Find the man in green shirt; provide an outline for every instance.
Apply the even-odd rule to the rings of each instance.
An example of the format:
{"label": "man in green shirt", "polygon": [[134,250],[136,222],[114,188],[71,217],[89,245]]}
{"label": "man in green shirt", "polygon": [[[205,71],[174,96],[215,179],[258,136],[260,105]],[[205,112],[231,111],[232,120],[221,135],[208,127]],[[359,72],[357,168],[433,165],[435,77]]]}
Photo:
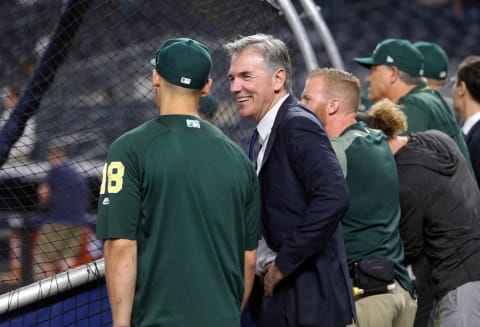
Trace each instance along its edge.
{"label": "man in green shirt", "polygon": [[110,147],[105,165],[99,200],[97,227],[97,236],[104,240],[106,280],[113,318],[113,326],[148,326],[183,327],[200,326],[237,327],[240,323],[240,314],[251,290],[255,271],[256,249],[260,233],[260,202],[258,181],[253,166],[242,150],[214,126],[198,117],[199,98],[208,94],[212,83],[209,77],[212,59],[205,45],[187,38],[178,38],[165,41],[153,60],[152,83],[160,116],[145,123],[119,137]]}
{"label": "man in green shirt", "polygon": [[[341,70],[324,68],[311,71],[308,76],[302,96],[302,101],[315,112],[324,126],[342,166],[350,193],[350,203],[342,223],[348,263],[355,289],[361,293],[356,298],[356,306],[359,326],[397,327],[404,326],[412,326],[415,317],[416,303],[409,293],[412,287],[406,268],[403,264],[404,251],[398,228],[400,217],[399,188],[397,172],[394,159],[384,134],[378,131],[367,128],[363,122],[357,122],[355,117],[360,101],[360,81],[354,76]],[[393,263],[393,274],[391,282],[385,283],[385,287],[382,291],[365,289],[357,290],[363,287],[355,278],[355,267],[368,263],[365,259],[375,259],[375,262],[387,262],[387,266]],[[382,271],[382,275],[387,274],[387,270]]]}
{"label": "man in green shirt", "polygon": [[446,102],[432,89],[422,79],[424,72],[423,58],[422,53],[407,40],[401,39],[385,39],[375,49],[371,57],[359,58],[354,58],[354,61],[371,70],[366,79],[368,85],[368,99],[374,102],[386,98],[398,104],[407,117],[408,128],[402,135],[406,135],[410,133],[434,129],[442,131],[455,140],[470,165],[468,150],[460,128],[457,123],[453,112]]}

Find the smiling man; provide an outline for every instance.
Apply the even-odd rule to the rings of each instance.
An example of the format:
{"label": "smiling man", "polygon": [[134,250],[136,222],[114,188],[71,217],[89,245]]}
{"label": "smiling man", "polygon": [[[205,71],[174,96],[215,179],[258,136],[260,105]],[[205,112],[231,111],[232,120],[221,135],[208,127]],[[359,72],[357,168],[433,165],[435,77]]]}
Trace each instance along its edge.
{"label": "smiling man", "polygon": [[[230,82],[230,91],[238,103],[240,115],[254,121],[257,125],[258,139],[262,147],[256,160],[261,189],[263,233],[266,244],[274,253],[269,262],[260,262],[265,294],[257,323],[257,327],[316,326],[342,327],[352,322],[355,311],[340,222],[348,205],[349,194],[339,163],[323,128],[315,115],[290,94],[292,68],[287,48],[284,42],[269,35],[257,34],[238,39],[224,46],[232,58],[228,74]],[[264,258],[260,244],[258,256]]]}

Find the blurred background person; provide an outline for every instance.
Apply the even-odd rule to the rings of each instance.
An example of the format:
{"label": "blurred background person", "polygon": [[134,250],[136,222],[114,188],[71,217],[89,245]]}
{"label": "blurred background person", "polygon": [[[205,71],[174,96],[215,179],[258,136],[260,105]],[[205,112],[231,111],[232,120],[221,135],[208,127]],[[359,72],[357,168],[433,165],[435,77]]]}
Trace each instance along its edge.
{"label": "blurred background person", "polygon": [[439,45],[435,43],[431,42],[423,41],[419,41],[414,43],[413,42],[413,46],[420,51],[423,56],[424,60],[423,77],[425,77],[428,85],[433,89],[439,91],[447,84],[449,61],[448,56],[444,49]]}
{"label": "blurred background person", "polygon": [[445,101],[448,106],[454,113],[457,124],[461,126],[461,118],[459,114],[453,110],[453,105],[451,95],[451,90],[447,90],[446,86],[447,86],[449,80],[448,76],[449,60],[447,53],[440,45],[432,42],[423,41],[419,41],[412,44],[422,53],[424,60],[424,76],[427,84],[442,101]]}
{"label": "blurred background person", "polygon": [[56,273],[64,271],[77,265],[79,259],[81,247],[81,241],[84,229],[88,224],[87,216],[88,206],[88,190],[85,177],[76,169],[75,165],[68,157],[64,145],[54,141],[49,147],[47,157],[51,167],[46,176],[44,181],[40,183],[37,189],[39,208],[45,213],[33,218],[33,222],[40,224],[39,235],[34,245],[34,256],[41,270],[37,275],[36,279],[50,276]]}
{"label": "blurred background person", "polygon": [[201,118],[210,122],[212,122],[216,113],[218,109],[218,101],[215,95],[211,92],[206,95],[207,96],[200,97],[198,111]]}
{"label": "blurred background person", "polygon": [[475,174],[477,182],[480,186],[480,56],[468,56],[459,64],[455,78],[455,82],[452,91],[454,108],[459,114],[464,122],[462,129],[465,136],[472,164]]}

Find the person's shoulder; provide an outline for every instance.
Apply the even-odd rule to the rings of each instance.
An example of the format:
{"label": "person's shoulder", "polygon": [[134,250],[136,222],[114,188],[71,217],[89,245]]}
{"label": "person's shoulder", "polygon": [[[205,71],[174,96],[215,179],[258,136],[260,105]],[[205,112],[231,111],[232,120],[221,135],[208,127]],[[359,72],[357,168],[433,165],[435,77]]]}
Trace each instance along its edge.
{"label": "person's shoulder", "polygon": [[346,150],[351,146],[354,141],[361,138],[365,138],[368,134],[368,131],[357,124],[355,124],[346,128],[341,134],[341,135],[335,138],[331,139],[332,143],[335,141],[337,143],[342,144],[343,149]]}
{"label": "person's shoulder", "polygon": [[[423,148],[433,151],[439,152],[443,152],[447,151],[448,153],[453,152],[461,153],[456,142],[452,138],[442,131],[434,129],[409,134],[409,140],[408,144],[414,145],[416,149]],[[431,160],[431,154],[430,157]]]}
{"label": "person's shoulder", "polygon": [[152,123],[152,119],[132,129],[125,132],[118,137],[110,144],[108,152],[110,154],[116,154],[124,152],[132,151],[136,151],[138,148],[146,143],[147,138],[151,137],[152,133],[151,127]]}
{"label": "person's shoulder", "polygon": [[290,101],[285,108],[285,112],[283,120],[287,122],[292,121],[308,121],[312,122],[316,125],[319,125],[319,121],[315,113],[308,108],[297,100],[295,101]]}
{"label": "person's shoulder", "polygon": [[153,129],[159,131],[163,130],[167,131],[167,128],[166,128],[160,124],[156,123],[159,118],[153,119],[145,122],[138,126],[132,129],[125,132],[116,139],[112,144],[126,144],[137,141],[137,140],[147,136],[151,135]]}
{"label": "person's shoulder", "polygon": [[214,124],[210,122],[205,120],[201,120],[201,128],[203,128],[214,136],[221,137],[226,137],[228,138],[225,134],[219,127]]}
{"label": "person's shoulder", "polygon": [[428,107],[428,103],[432,101],[434,101],[433,100],[435,96],[433,94],[425,92],[416,92],[414,93],[409,93],[405,95],[399,99],[398,104],[403,105],[412,105],[412,104],[417,106]]}
{"label": "person's shoulder", "polygon": [[478,122],[474,124],[469,133],[470,134],[474,137],[480,141],[480,119]]}
{"label": "person's shoulder", "polygon": [[344,144],[345,151],[352,152],[369,153],[373,153],[379,151],[383,152],[386,148],[390,154],[390,149],[385,135],[382,131],[370,128],[366,126],[362,121],[351,126],[344,131],[338,139]]}
{"label": "person's shoulder", "polygon": [[406,96],[405,97],[407,101],[413,101],[418,104],[422,104],[425,106],[441,106],[445,105],[448,106],[443,98],[441,94],[427,86],[423,86],[425,87],[421,88],[416,92],[411,93]]}
{"label": "person's shoulder", "polygon": [[428,141],[433,142],[441,142],[447,145],[452,146],[456,145],[456,142],[448,135],[444,132],[439,130],[433,129],[425,131],[416,133],[417,137],[425,139]]}

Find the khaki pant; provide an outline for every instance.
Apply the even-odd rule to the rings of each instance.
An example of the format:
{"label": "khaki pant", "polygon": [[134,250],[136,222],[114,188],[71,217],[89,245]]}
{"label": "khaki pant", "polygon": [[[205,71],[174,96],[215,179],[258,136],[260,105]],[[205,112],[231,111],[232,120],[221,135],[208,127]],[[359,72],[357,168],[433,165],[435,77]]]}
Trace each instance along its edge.
{"label": "khaki pant", "polygon": [[417,306],[416,302],[406,290],[402,288],[398,282],[395,282],[396,286],[396,290],[387,293],[356,298],[356,308],[358,321],[357,324],[348,325],[352,327],[412,327],[414,323]]}
{"label": "khaki pant", "polygon": [[57,223],[46,223],[41,226],[40,230],[40,234],[35,247],[35,253],[40,262],[54,262],[68,258],[78,257],[80,253],[81,243],[81,238],[83,231],[82,227],[77,225],[69,225]]}

